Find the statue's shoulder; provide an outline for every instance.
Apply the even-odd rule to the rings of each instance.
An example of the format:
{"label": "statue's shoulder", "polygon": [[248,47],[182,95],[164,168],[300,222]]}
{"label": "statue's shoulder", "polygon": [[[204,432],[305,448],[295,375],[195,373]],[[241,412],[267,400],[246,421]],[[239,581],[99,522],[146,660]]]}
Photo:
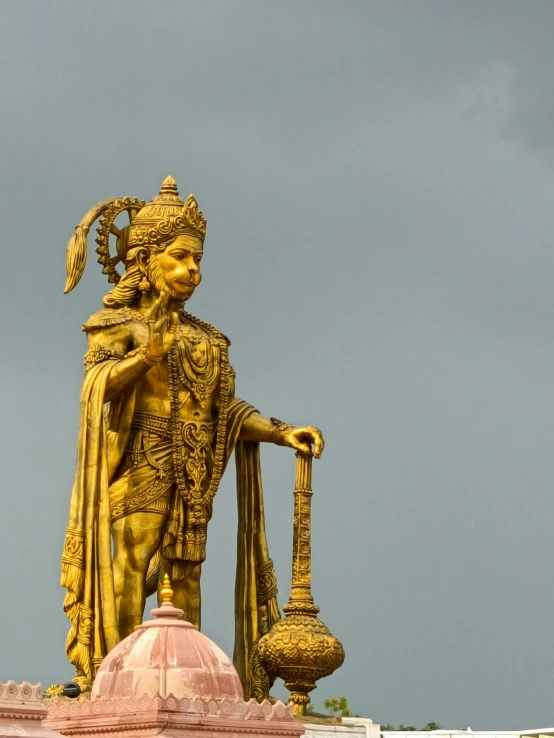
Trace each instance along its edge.
{"label": "statue's shoulder", "polygon": [[83,325],[82,330],[86,332],[98,329],[120,325],[132,321],[134,318],[132,314],[124,308],[120,309],[112,308],[108,308],[99,311],[90,316],[88,320]]}

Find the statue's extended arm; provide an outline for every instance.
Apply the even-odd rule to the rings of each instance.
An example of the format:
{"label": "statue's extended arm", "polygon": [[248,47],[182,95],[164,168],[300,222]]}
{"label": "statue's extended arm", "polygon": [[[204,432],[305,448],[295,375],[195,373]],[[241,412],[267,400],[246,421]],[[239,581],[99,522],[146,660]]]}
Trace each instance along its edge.
{"label": "statue's extended arm", "polygon": [[[242,441],[263,442],[271,443],[281,446],[288,446],[306,454],[312,454],[319,459],[324,448],[324,439],[320,430],[312,426],[297,427],[273,418],[264,417],[258,412],[254,412],[246,418],[242,424],[239,436]],[[230,397],[235,397],[235,374],[232,370],[231,378]],[[214,409],[217,413],[219,407],[219,401],[216,393],[216,398],[214,402]]]}
{"label": "statue's extended arm", "polygon": [[309,454],[313,453],[316,458],[320,458],[324,445],[324,441],[321,431],[313,426],[295,427],[272,418],[267,418],[258,413],[253,413],[244,422],[241,429],[240,438],[247,441],[268,442],[278,445],[291,447],[302,453]]}

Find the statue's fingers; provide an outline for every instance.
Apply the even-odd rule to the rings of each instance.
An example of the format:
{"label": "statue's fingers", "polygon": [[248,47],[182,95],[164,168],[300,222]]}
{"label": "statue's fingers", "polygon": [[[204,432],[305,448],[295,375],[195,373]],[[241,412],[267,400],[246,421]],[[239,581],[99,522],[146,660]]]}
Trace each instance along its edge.
{"label": "statue's fingers", "polygon": [[309,426],[297,429],[296,433],[299,438],[305,439],[309,439],[310,444],[313,444],[314,448],[313,452],[316,458],[319,458],[324,448],[324,440],[321,432],[317,427]]}
{"label": "statue's fingers", "polygon": [[168,302],[169,298],[169,294],[166,290],[162,290],[161,295],[160,293],[158,312],[158,316],[166,316],[167,314]]}
{"label": "statue's fingers", "polygon": [[316,458],[320,458],[324,448],[324,440],[321,434],[322,433],[318,431],[314,433],[314,454]]}
{"label": "statue's fingers", "polygon": [[168,327],[168,319],[165,315],[161,317],[159,317],[152,321],[155,330],[159,333],[164,332]]}
{"label": "statue's fingers", "polygon": [[303,454],[310,455],[312,454],[312,449],[310,444],[301,442],[295,439],[294,446],[294,448],[298,451]]}
{"label": "statue's fingers", "polygon": [[167,331],[170,333],[175,333],[179,318],[178,314],[176,312],[172,312],[168,319]]}
{"label": "statue's fingers", "polygon": [[147,319],[151,320],[155,320],[156,319],[159,306],[160,302],[160,298],[158,298],[146,312],[146,315]]}

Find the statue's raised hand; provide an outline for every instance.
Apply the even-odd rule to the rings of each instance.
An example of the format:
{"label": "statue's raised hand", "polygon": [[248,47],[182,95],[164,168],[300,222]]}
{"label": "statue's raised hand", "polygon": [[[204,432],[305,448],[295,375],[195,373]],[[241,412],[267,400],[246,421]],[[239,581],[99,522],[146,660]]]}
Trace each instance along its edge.
{"label": "statue's raised hand", "polygon": [[148,340],[148,352],[153,357],[162,357],[169,351],[175,339],[176,328],[179,320],[177,313],[168,311],[168,294],[163,291],[147,313],[149,333]]}
{"label": "statue's raised hand", "polygon": [[313,454],[316,458],[320,458],[324,448],[324,440],[320,430],[311,426],[305,427],[290,427],[283,432],[283,444],[297,450],[304,454]]}

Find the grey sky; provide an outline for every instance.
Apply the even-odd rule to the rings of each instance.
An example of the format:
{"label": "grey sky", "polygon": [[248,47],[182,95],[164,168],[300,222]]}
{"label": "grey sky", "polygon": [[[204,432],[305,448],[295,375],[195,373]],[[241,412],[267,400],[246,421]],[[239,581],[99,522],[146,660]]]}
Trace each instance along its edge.
{"label": "grey sky", "polygon": [[[184,196],[193,190],[209,221],[202,286],[189,309],[230,335],[239,394],[269,415],[323,427],[328,446],[314,473],[314,593],[325,621],[346,646],[347,660],[340,672],[320,684],[313,700],[345,693],[353,709],[381,721],[422,724],[433,718],[450,727],[497,728],[536,727],[553,723],[554,433],[554,68],[552,51],[553,1],[437,0],[240,2],[20,0],[2,3],[0,31],[0,213],[2,248],[1,458],[3,501],[0,523],[3,605],[0,614],[0,679],[63,681],[71,676],[63,648],[68,623],[61,610],[59,561],[73,472],[84,338],[79,325],[100,306],[107,285],[93,256],[75,293],[63,297],[65,242],[87,208],[107,196],[153,197],[165,175],[173,173]],[[203,585],[204,630],[228,652],[232,652],[235,521],[234,480],[231,467],[217,497]],[[263,462],[271,552],[277,566],[282,604],[289,586],[294,455],[285,449],[263,448]]]}

